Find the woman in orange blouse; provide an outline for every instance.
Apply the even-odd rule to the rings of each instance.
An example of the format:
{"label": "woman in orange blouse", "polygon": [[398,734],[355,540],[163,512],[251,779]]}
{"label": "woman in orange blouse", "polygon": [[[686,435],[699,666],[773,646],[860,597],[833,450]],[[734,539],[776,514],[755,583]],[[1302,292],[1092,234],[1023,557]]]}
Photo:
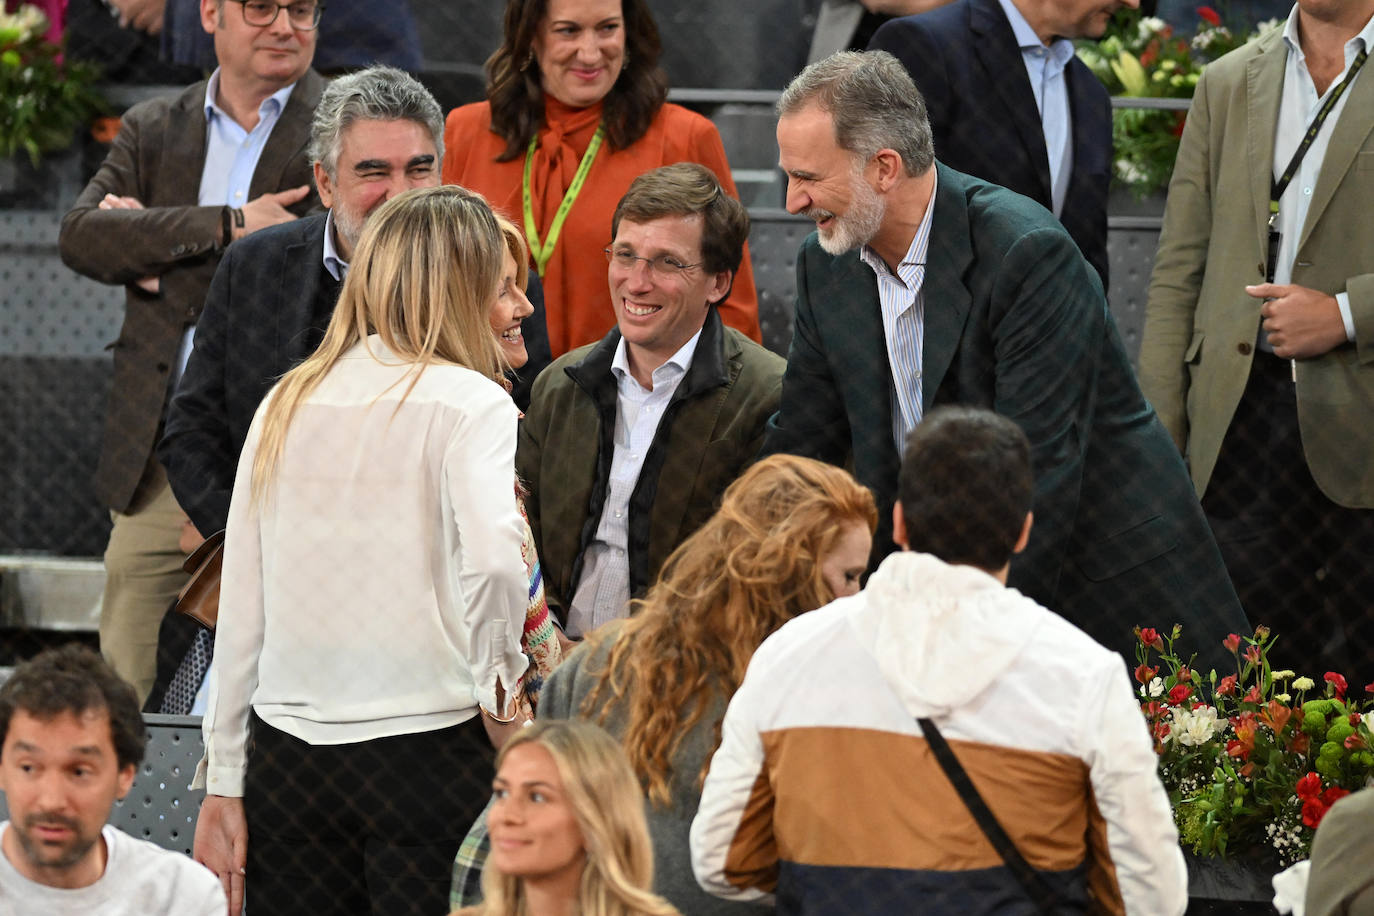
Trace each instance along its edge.
{"label": "woman in orange blouse", "polygon": [[[644,0],[507,0],[502,46],[487,60],[487,101],[455,108],[446,120],[443,180],[478,191],[525,230],[544,288],[549,340],[554,356],[601,338],[616,323],[607,288],[605,256],[614,208],[633,180],[644,171],[682,161],[698,162],[712,169],[730,194],[738,196],[719,135],[708,119],[666,101],[666,77],[658,67],[659,35]],[[760,340],[756,293],[747,249],[730,295],[719,305],[722,321]]]}

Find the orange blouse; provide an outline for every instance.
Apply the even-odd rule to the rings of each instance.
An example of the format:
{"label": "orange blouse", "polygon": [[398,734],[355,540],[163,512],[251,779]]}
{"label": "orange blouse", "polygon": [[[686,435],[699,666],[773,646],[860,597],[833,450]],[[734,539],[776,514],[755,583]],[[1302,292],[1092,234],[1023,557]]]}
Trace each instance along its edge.
{"label": "orange blouse", "polygon": [[[605,141],[566,220],[542,279],[549,339],[553,356],[602,338],[616,322],[608,288],[606,260],[602,251],[611,241],[611,223],[616,206],[635,178],[652,168],[684,161],[698,162],[713,170],[728,194],[738,197],[718,131],[708,119],[674,104],[664,104],[644,135],[627,149],[614,151]],[[524,155],[503,163],[495,160],[506,144],[491,128],[490,103],[483,101],[452,110],[446,119],[443,181],[478,191],[523,229],[522,182]],[[600,121],[601,105],[576,110],[546,97],[546,123],[539,131],[531,178],[531,194],[535,220],[543,239]],[[722,321],[760,341],[756,291],[747,246],[730,295],[719,306]]]}

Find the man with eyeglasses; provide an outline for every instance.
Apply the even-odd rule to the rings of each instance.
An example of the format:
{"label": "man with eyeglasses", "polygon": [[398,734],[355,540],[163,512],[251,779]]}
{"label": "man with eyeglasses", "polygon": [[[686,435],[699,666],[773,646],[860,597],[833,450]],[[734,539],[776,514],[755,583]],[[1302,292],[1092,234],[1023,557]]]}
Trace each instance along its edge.
{"label": "man with eyeglasses", "polygon": [[711,515],[723,490],[754,457],[761,444],[765,422],[778,405],[784,361],[721,322],[716,306],[728,296],[750,226],[746,209],[722,190],[713,172],[698,164],[682,163],[649,171],[634,181],[614,213],[608,257],[608,281],[617,324],[601,341],[565,353],[536,379],[529,411],[522,423],[516,459],[518,474],[530,491],[526,504],[543,571],[547,600],[568,635],[577,638],[610,620],[628,615],[627,600],[643,596],[670,552]]}
{"label": "man with eyeglasses", "polygon": [[255,0],[201,0],[201,24],[213,37],[219,65],[211,75],[175,96],[150,100],[129,109],[106,160],[64,219],[58,244],[66,265],[101,282],[126,285],[126,315],[114,350],[114,378],[95,481],[96,494],[110,509],[114,525],[105,556],[107,578],[100,625],[101,649],[113,667],[146,697],[154,681],[158,627],[163,613],[185,581],[183,545],[195,537],[154,453],[170,398],[189,357],[193,332],[217,264],[227,248],[260,229],[294,220],[317,204],[306,149],[311,118],[324,84],[311,67],[316,42],[317,6],[307,0],[284,7]]}

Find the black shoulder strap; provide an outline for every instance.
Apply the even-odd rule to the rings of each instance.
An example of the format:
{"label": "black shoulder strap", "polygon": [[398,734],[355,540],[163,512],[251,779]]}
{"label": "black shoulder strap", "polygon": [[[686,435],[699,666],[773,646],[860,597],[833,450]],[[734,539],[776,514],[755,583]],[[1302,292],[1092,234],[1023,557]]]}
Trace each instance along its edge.
{"label": "black shoulder strap", "polygon": [[1055,912],[1057,897],[1041,875],[1027,862],[990,810],[931,718],[918,718],[917,722],[941,767],[985,835],[1031,899],[1042,913],[1051,914]]}

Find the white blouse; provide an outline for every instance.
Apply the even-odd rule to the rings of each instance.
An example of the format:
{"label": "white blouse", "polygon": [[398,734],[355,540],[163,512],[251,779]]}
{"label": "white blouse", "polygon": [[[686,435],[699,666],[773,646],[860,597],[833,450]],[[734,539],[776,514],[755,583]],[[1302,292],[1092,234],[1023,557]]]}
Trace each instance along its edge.
{"label": "white blouse", "polygon": [[449,727],[472,718],[480,706],[496,711],[495,681],[514,686],[527,666],[520,644],[529,586],[521,552],[524,527],[516,505],[514,463],[518,411],[505,389],[468,368],[431,364],[419,374],[388,351],[375,335],[349,350],[301,405],[291,423],[274,483],[260,504],[251,497],[251,479],[263,414],[276,389],[260,405],[242,451],[228,518],[215,656],[204,723],[206,789],[211,795],[242,796],[250,706],[267,724],[312,744],[341,744]]}

